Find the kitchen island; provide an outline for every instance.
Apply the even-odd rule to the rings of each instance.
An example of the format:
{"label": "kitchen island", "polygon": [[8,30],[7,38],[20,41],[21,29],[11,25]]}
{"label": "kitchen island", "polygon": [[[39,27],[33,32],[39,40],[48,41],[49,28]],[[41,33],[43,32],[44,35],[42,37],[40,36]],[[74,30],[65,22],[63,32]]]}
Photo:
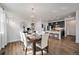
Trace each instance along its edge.
{"label": "kitchen island", "polygon": [[45,31],[49,33],[49,37],[54,38],[52,39],[57,39],[61,40],[64,35],[64,29],[62,28],[55,28],[55,30],[47,31]]}

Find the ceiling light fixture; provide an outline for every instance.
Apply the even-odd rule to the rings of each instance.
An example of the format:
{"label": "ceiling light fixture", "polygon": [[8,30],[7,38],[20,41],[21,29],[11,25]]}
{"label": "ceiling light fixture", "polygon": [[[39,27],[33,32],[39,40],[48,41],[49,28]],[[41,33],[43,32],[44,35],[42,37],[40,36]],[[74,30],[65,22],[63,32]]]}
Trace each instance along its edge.
{"label": "ceiling light fixture", "polygon": [[32,8],[32,14],[31,16],[33,23],[35,19],[35,10],[36,9]]}

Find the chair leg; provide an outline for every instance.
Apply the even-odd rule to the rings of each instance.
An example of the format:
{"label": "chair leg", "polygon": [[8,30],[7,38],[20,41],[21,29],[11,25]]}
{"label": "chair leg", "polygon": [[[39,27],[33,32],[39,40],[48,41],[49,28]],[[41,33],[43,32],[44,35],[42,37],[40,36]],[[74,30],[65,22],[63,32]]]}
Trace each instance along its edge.
{"label": "chair leg", "polygon": [[25,50],[25,55],[27,55],[27,47]]}
{"label": "chair leg", "polygon": [[42,54],[43,56],[43,50],[41,50]]}
{"label": "chair leg", "polygon": [[48,46],[46,48],[47,50],[47,54],[48,52]]}

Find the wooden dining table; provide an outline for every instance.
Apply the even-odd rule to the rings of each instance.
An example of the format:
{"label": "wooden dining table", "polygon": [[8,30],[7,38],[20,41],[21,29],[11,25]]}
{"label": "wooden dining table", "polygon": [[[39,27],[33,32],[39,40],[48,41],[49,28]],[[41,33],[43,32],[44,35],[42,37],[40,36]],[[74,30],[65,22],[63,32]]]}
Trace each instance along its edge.
{"label": "wooden dining table", "polygon": [[41,36],[33,35],[27,35],[27,38],[31,41],[33,46],[32,45],[33,49],[33,55],[36,55],[36,42],[42,41],[41,40]]}

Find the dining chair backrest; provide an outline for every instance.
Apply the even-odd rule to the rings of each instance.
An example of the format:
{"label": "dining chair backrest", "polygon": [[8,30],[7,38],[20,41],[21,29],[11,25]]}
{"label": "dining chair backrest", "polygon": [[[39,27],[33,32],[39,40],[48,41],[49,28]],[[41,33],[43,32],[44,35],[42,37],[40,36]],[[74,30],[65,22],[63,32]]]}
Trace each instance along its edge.
{"label": "dining chair backrest", "polygon": [[23,41],[25,49],[27,46],[27,41],[26,34],[24,33],[20,33],[21,37],[22,42]]}
{"label": "dining chair backrest", "polygon": [[41,44],[41,48],[46,48],[44,47],[48,46],[48,40],[49,34],[43,34],[42,37]]}

